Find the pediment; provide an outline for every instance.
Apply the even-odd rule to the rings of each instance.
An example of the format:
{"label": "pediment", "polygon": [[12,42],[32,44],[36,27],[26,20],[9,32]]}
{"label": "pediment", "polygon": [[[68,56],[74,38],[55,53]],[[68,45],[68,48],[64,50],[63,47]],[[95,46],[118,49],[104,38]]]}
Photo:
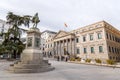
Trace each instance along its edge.
{"label": "pediment", "polygon": [[59,38],[64,36],[69,35],[69,33],[64,31],[59,31],[54,38],[55,40],[55,38]]}

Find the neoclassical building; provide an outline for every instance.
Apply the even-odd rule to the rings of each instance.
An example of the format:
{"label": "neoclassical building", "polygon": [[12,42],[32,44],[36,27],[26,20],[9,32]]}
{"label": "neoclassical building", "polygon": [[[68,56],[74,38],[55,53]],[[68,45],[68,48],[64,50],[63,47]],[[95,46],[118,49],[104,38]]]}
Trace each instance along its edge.
{"label": "neoclassical building", "polygon": [[99,59],[97,58],[104,60],[109,59],[117,61],[120,61],[120,31],[115,28],[111,25],[104,21],[100,21],[100,22],[95,23],[84,27],[73,30],[69,32],[63,31],[59,31],[53,38],[51,42],[52,43],[54,43],[53,52],[54,56],[59,56],[59,57],[63,56],[67,54],[70,55],[76,55],[83,59],[89,58],[92,59]]}
{"label": "neoclassical building", "polygon": [[[75,41],[76,37],[74,33],[72,33],[63,31],[59,31],[55,37],[53,38],[54,46],[54,54],[60,56],[64,56],[65,54],[74,55],[76,54],[75,49],[76,45],[75,47],[76,43]],[[66,50],[67,53],[65,53]]]}
{"label": "neoclassical building", "polygon": [[47,30],[46,30],[42,32],[41,35],[41,42],[40,47],[43,54],[43,56],[47,57],[51,57],[54,55],[53,52],[54,54],[53,50],[54,52],[53,48],[54,50],[53,46],[54,48],[53,38],[57,33],[53,31]]}

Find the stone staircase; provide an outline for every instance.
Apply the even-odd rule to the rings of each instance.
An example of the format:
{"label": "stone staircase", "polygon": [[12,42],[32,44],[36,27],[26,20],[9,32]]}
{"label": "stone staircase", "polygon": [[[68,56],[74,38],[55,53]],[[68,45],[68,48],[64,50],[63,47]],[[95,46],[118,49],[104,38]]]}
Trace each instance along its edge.
{"label": "stone staircase", "polygon": [[8,70],[9,72],[20,73],[30,73],[43,72],[54,70],[55,68],[51,66],[50,62],[49,64],[47,60],[43,60],[41,63],[37,64],[36,64],[33,62],[34,63],[30,62],[24,62],[18,61],[13,64],[11,64]]}

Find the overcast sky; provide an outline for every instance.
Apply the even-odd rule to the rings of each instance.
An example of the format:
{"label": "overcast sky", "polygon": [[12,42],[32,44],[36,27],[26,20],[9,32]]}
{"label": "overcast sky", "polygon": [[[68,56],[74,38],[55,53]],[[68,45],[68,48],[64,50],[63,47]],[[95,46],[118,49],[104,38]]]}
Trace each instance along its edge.
{"label": "overcast sky", "polygon": [[104,20],[106,21],[118,29],[120,28],[120,0],[1,0],[0,3],[0,19],[6,20],[6,16],[9,11],[12,12],[16,13],[14,14],[25,15],[33,15],[37,12],[39,13],[39,17],[41,21],[38,26],[39,27],[41,31],[48,30],[56,31],[63,30],[64,30],[65,26],[64,25],[65,22],[68,25],[67,30],[68,31],[82,27],[96,22]]}

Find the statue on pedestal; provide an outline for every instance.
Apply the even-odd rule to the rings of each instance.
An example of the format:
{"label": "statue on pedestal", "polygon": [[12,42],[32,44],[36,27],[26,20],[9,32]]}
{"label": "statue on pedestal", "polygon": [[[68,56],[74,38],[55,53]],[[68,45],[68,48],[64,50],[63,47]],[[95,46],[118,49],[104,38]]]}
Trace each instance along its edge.
{"label": "statue on pedestal", "polygon": [[27,31],[27,36],[26,41],[27,39],[26,48],[21,55],[21,60],[14,64],[10,66],[9,71],[16,73],[31,73],[42,72],[49,71],[54,69],[54,66],[53,68],[49,62],[48,64],[48,60],[43,60],[42,52],[41,52],[40,48],[40,44],[41,34],[38,28],[37,29],[37,25],[40,21],[38,15],[38,13],[36,13],[33,17],[32,19],[33,25],[32,29],[31,27],[30,30]]}

